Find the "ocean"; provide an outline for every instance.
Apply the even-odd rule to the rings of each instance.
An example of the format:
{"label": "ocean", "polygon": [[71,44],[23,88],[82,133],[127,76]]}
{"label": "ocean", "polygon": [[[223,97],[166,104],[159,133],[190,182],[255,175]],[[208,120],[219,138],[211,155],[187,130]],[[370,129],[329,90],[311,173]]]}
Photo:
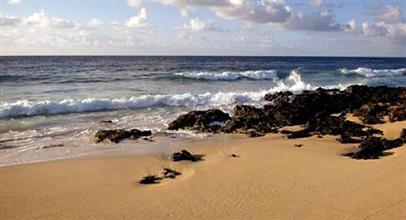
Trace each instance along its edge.
{"label": "ocean", "polygon": [[[68,158],[108,151],[141,152],[166,147],[158,143],[146,145],[139,142],[129,141],[115,145],[93,143],[91,137],[94,132],[102,128],[129,128],[150,129],[159,134],[184,138],[202,138],[206,135],[184,132],[171,132],[166,130],[167,124],[178,115],[196,109],[219,108],[230,113],[236,104],[264,105],[264,94],[282,91],[299,92],[305,90],[311,90],[321,87],[342,89],[350,85],[358,84],[374,86],[382,85],[393,86],[406,86],[406,58],[294,57],[228,57],[116,56],[51,56],[49,57],[0,57],[0,166],[48,160]],[[102,123],[110,119],[113,123]],[[172,145],[180,143],[171,142]]]}

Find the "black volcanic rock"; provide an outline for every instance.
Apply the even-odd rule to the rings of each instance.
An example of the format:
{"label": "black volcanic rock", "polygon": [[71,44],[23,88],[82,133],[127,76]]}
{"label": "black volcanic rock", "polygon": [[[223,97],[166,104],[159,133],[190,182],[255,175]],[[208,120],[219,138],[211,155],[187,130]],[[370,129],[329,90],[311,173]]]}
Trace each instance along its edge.
{"label": "black volcanic rock", "polygon": [[377,159],[381,156],[385,156],[383,151],[399,147],[403,145],[403,142],[401,138],[399,138],[392,140],[388,140],[384,138],[374,137],[367,137],[366,139],[362,140],[359,146],[357,151],[346,154],[346,156],[348,156],[355,159]]}
{"label": "black volcanic rock", "polygon": [[[277,131],[277,129],[285,126],[298,125],[305,125],[305,130],[300,133],[293,133],[289,136],[293,138],[300,137],[304,137],[315,133],[321,135],[329,134],[334,135],[343,135],[343,142],[353,142],[347,137],[366,137],[380,132],[375,129],[370,129],[366,130],[366,126],[349,121],[343,117],[347,113],[353,113],[359,116],[364,123],[370,124],[383,123],[384,116],[389,116],[389,121],[400,121],[406,119],[406,88],[394,88],[383,86],[373,87],[354,85],[342,91],[335,89],[325,89],[319,88],[314,91],[305,91],[300,94],[294,94],[291,92],[281,92],[265,95],[264,99],[269,102],[261,108],[245,105],[237,105],[234,109],[234,113],[231,118],[228,114],[216,109],[210,109],[206,111],[192,111],[186,114],[180,116],[169,125],[169,130],[186,129],[208,132],[220,132],[231,133],[235,132],[244,133],[252,129],[259,133],[264,134]],[[340,116],[332,116],[332,114],[340,114]]]}
{"label": "black volcanic rock", "polygon": [[106,130],[102,129],[102,130],[97,131],[94,137],[96,143],[98,143],[103,141],[107,139],[108,140],[114,143],[118,143],[122,140],[127,138],[131,138],[131,137],[136,139],[144,136],[148,136],[152,135],[152,132],[148,130],[144,131],[143,131],[136,129],[127,130],[121,129]]}
{"label": "black volcanic rock", "polygon": [[385,149],[384,145],[381,139],[379,138],[372,137],[362,141],[358,148],[358,151],[346,154],[346,156],[348,156],[354,159],[378,159],[379,157],[384,155],[383,152]]}
{"label": "black volcanic rock", "polygon": [[339,142],[344,144],[351,143],[360,143],[362,140],[352,138],[348,132],[345,132],[339,135],[341,136],[338,138],[337,139]]}
{"label": "black volcanic rock", "polygon": [[182,173],[175,170],[170,169],[168,168],[164,168],[162,174],[163,174],[163,178],[169,178],[173,179],[177,177],[176,176],[182,175]]}
{"label": "black volcanic rock", "polygon": [[401,121],[406,120],[406,103],[403,104],[398,106],[390,106],[388,109],[389,120],[390,122]]}
{"label": "black volcanic rock", "polygon": [[176,152],[172,154],[171,159],[171,160],[176,162],[177,161],[188,160],[194,162],[201,160],[201,156],[195,155],[186,150],[181,150],[180,152]]}
{"label": "black volcanic rock", "polygon": [[403,128],[400,135],[400,139],[405,143],[406,143],[406,128]]}
{"label": "black volcanic rock", "polygon": [[154,175],[149,175],[144,177],[138,182],[141,184],[155,184],[159,183],[159,180],[163,179]]}
{"label": "black volcanic rock", "polygon": [[171,130],[188,129],[195,130],[203,132],[216,132],[221,129],[221,124],[230,119],[230,116],[226,113],[218,109],[210,109],[206,111],[192,111],[188,113],[179,116],[173,121],[169,124],[168,129]]}

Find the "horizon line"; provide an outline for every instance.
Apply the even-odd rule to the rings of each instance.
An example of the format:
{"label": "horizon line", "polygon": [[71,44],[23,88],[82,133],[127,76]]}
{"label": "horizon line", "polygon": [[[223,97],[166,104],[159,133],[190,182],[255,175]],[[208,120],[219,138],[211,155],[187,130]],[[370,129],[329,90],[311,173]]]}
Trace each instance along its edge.
{"label": "horizon line", "polygon": [[54,55],[0,55],[0,57],[307,57],[330,58],[403,58],[401,59],[406,58],[406,54],[405,56],[356,56],[358,55],[352,56],[350,55],[346,56],[334,55],[330,56],[326,55],[280,55],[282,56],[274,55],[169,55],[171,54],[165,55],[123,55],[117,54],[119,55],[103,54],[96,54],[92,55],[86,54],[70,54],[60,55],[56,54]]}

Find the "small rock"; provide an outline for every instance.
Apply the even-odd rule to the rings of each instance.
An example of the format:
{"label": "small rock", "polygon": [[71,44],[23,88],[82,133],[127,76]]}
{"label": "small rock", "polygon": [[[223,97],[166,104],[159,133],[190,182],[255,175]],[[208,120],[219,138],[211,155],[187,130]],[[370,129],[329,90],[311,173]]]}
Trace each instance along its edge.
{"label": "small rock", "polygon": [[98,143],[103,141],[107,139],[108,140],[114,143],[119,143],[121,140],[132,137],[136,139],[143,136],[148,136],[152,135],[152,132],[148,130],[144,131],[143,131],[136,129],[127,130],[121,129],[106,130],[102,129],[102,130],[97,131],[94,137],[95,138],[95,142]]}
{"label": "small rock", "polygon": [[158,177],[157,177],[154,175],[149,175],[144,177],[138,182],[141,184],[155,184],[159,183],[159,180],[163,179]]}
{"label": "small rock", "polygon": [[231,157],[232,157],[236,158],[240,156],[238,155],[233,153],[232,155],[231,153]]}
{"label": "small rock", "polygon": [[182,173],[168,168],[164,168],[163,175],[165,176],[162,178],[169,178],[173,179],[177,177],[175,176],[182,175]]}
{"label": "small rock", "polygon": [[194,155],[189,152],[186,150],[180,150],[182,151],[173,153],[171,157],[172,161],[176,161],[187,160],[195,162],[201,160],[201,157],[197,155]]}
{"label": "small rock", "polygon": [[295,144],[294,147],[299,147],[297,148],[303,147],[303,144]]}

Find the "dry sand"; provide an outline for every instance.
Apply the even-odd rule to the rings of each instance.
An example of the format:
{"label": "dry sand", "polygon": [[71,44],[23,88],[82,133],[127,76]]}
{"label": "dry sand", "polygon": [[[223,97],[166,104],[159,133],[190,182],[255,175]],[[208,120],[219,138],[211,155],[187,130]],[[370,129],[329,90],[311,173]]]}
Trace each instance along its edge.
{"label": "dry sand", "polygon": [[[0,168],[0,219],[406,219],[406,150],[404,146],[390,151],[391,155],[375,160],[354,160],[340,155],[355,145],[343,145],[335,141],[335,137],[329,136],[322,138],[313,137],[304,139],[286,140],[278,133],[259,138],[223,135],[206,140],[196,141],[185,147],[194,153],[205,154],[204,161],[194,163],[190,162],[172,162],[167,159],[167,155],[121,156],[68,160]],[[140,177],[150,174],[159,174],[164,166],[181,171],[183,175],[175,179],[167,179],[157,185],[140,185],[136,182]],[[397,123],[380,125],[378,127],[385,130],[385,136],[392,138],[399,136],[400,129],[406,127],[406,121]],[[302,148],[294,147],[294,144],[304,144]],[[239,154],[238,158],[230,157],[232,153]]]}

